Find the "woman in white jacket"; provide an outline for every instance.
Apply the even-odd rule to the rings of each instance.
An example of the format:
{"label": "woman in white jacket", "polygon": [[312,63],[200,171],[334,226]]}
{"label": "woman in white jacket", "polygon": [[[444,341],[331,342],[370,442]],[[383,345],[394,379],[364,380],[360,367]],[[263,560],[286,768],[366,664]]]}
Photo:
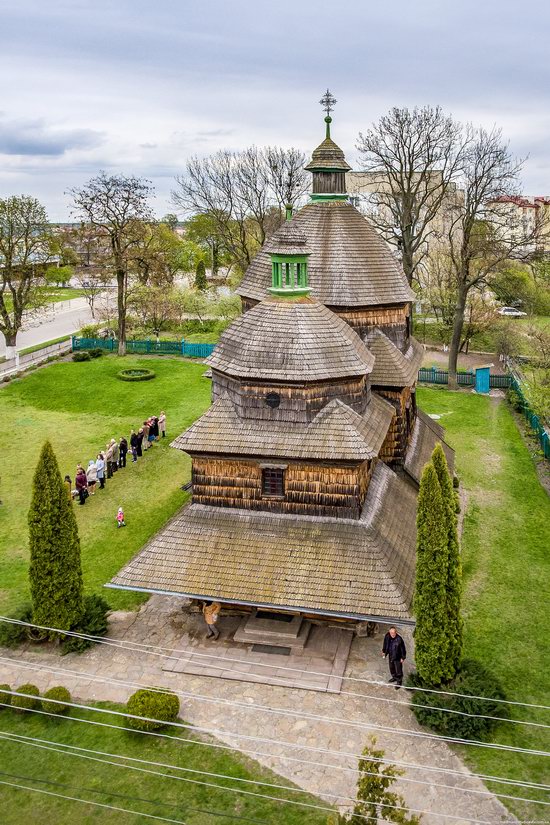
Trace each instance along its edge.
{"label": "woman in white jacket", "polygon": [[94,495],[98,476],[96,463],[92,460],[90,460],[86,471],[86,475],[88,484],[88,488],[90,495]]}

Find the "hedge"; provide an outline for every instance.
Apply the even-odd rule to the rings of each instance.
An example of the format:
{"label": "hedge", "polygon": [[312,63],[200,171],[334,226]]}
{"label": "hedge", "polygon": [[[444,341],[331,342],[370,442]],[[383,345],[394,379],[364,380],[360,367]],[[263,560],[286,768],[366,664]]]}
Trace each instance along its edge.
{"label": "hedge", "polygon": [[148,369],[127,369],[119,372],[117,376],[120,380],[132,382],[139,381],[144,381],[153,379],[155,376],[155,371]]}

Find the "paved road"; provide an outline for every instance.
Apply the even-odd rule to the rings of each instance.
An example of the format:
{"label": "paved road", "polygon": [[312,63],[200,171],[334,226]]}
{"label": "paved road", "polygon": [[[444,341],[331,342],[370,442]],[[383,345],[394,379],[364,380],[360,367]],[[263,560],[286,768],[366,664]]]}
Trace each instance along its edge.
{"label": "paved road", "polygon": [[[81,326],[92,322],[91,312],[85,298],[74,298],[69,301],[61,302],[53,305],[53,309],[50,309],[39,316],[29,320],[25,325],[25,329],[18,334],[17,345],[19,350],[61,337],[77,331]],[[5,338],[0,332],[0,356],[5,355]]]}

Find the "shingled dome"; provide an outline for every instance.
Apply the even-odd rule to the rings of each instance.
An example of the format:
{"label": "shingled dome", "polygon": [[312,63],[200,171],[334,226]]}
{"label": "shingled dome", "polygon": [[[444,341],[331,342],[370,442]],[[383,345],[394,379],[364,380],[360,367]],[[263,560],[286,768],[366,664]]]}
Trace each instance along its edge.
{"label": "shingled dome", "polygon": [[265,251],[272,255],[309,255],[311,250],[307,244],[307,239],[305,233],[297,226],[287,219],[282,225],[266,243],[264,246]]}
{"label": "shingled dome", "polygon": [[311,162],[304,168],[310,172],[325,170],[329,171],[336,170],[350,171],[351,168],[345,159],[343,150],[328,136],[313,152]]}
{"label": "shingled dome", "polygon": [[[311,252],[308,263],[308,280],[312,296],[330,307],[348,307],[406,303],[414,300],[414,294],[401,267],[383,240],[364,216],[347,201],[320,201],[308,204],[298,212],[288,224],[304,233]],[[267,295],[272,281],[271,253],[265,246],[252,261],[237,292],[244,298],[260,301]]]}
{"label": "shingled dome", "polygon": [[221,337],[219,343],[207,362],[213,369],[234,377],[282,381],[313,381],[364,375],[372,370],[375,361],[367,347],[349,325],[320,303],[309,298],[288,300],[269,297],[239,318]]}

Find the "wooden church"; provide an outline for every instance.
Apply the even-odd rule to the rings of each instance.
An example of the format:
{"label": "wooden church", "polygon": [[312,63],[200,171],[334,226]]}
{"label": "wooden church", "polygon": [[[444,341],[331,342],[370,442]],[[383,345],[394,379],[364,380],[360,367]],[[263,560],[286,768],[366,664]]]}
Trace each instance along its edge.
{"label": "wooden church", "polygon": [[443,429],[416,407],[415,386],[423,348],[411,335],[411,290],[399,263],[365,217],[347,201],[345,154],[330,138],[330,114],[326,117],[326,138],[314,152],[308,167],[313,179],[310,203],[286,220],[253,260],[239,288],[244,314],[225,331],[209,360],[212,380],[212,407],[171,445],[192,457],[192,504],[185,506],[111,582],[110,587],[217,601],[249,610],[290,613],[319,621],[412,623],[411,604],[414,586],[416,498],[420,474],[437,441],[442,442],[452,468],[453,454],[443,440]]}

